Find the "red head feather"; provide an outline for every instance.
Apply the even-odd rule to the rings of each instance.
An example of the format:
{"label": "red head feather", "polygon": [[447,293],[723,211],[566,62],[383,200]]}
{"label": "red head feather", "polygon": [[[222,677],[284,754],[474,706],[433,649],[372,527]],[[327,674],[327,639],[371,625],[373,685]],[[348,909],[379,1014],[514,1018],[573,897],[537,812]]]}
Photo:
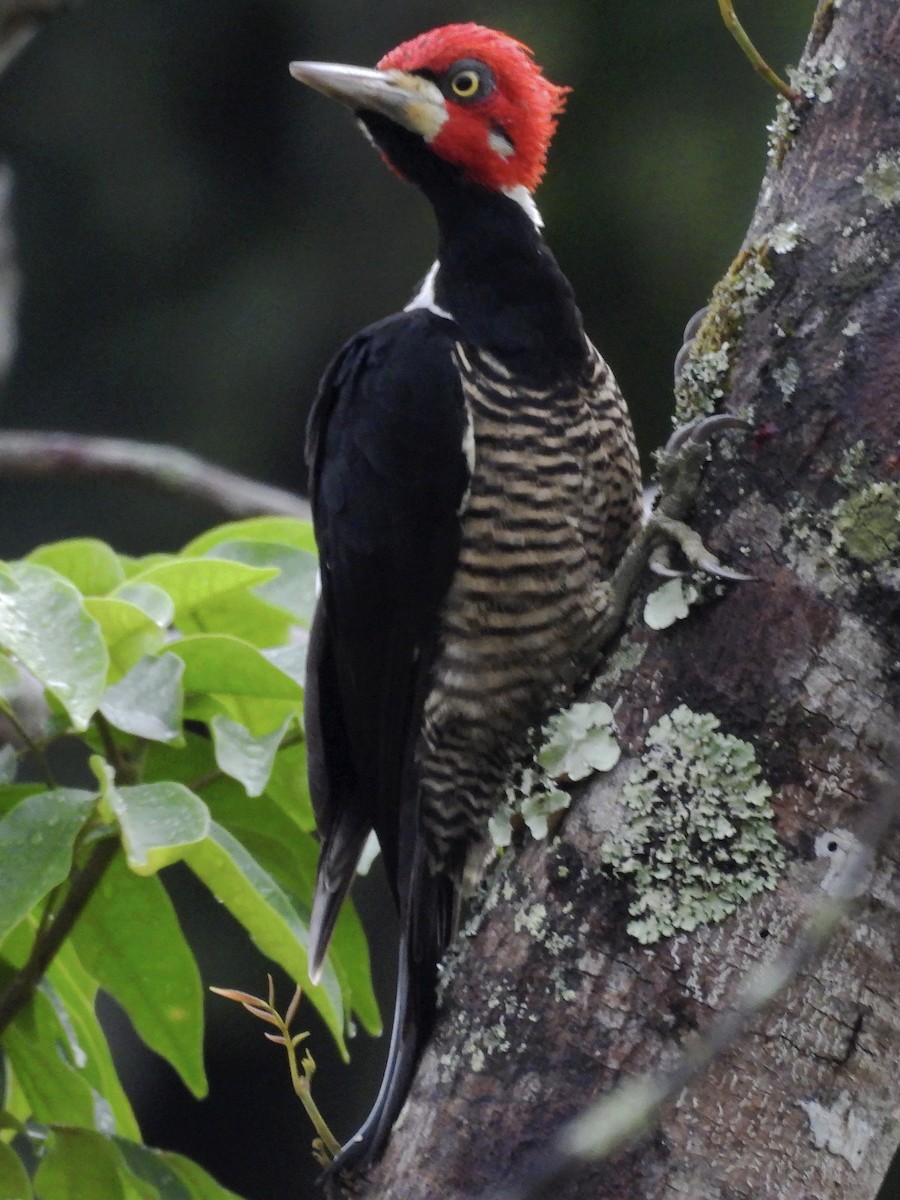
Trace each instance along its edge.
{"label": "red head feather", "polygon": [[483,100],[467,104],[455,103],[451,95],[447,100],[448,118],[430,143],[434,151],[457,165],[472,179],[496,190],[524,186],[530,192],[536,188],[544,172],[548,148],[557,125],[556,116],[562,112],[569,88],[558,86],[545,79],[527,46],[506,35],[470,22],[439,27],[399,45],[383,57],[377,65],[380,70],[427,71],[439,79],[459,60],[474,60],[487,64],[494,76],[495,86]]}

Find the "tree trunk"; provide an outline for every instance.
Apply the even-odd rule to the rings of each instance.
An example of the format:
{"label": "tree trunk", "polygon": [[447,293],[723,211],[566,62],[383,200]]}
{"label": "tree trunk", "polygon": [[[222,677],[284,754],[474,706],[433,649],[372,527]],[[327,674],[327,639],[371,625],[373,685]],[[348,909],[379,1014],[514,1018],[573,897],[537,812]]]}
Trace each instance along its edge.
{"label": "tree trunk", "polygon": [[[727,1009],[745,972],[792,941],[805,905],[828,893],[857,830],[900,717],[900,16],[896,0],[829,0],[820,7],[796,81],[807,102],[793,112],[782,100],[771,161],[743,252],[718,290],[679,391],[683,415],[709,407],[717,392],[729,411],[750,415],[757,432],[713,453],[694,520],[723,561],[753,572],[756,582],[703,587],[687,618],[656,634],[643,625],[637,603],[630,628],[610,654],[591,692],[612,704],[623,760],[580,791],[558,837],[511,854],[493,879],[483,919],[447,982],[441,1022],[386,1155],[364,1194],[382,1200],[456,1200],[509,1194],[538,1167],[562,1125],[621,1080],[670,1062],[687,1036]],[[900,956],[897,952],[900,837],[886,838],[864,888],[822,959],[753,1020],[747,1034],[664,1110],[661,1125],[638,1146],[580,1172],[555,1190],[555,1200],[669,1197],[872,1200],[896,1147],[900,1091]],[[734,835],[734,810],[763,778],[771,788],[778,841],[766,837],[763,817],[750,817],[744,840]],[[658,856],[664,822],[684,801],[694,825],[670,870]],[[688,877],[698,884],[693,908],[685,888]],[[724,920],[704,920],[719,900]]]}

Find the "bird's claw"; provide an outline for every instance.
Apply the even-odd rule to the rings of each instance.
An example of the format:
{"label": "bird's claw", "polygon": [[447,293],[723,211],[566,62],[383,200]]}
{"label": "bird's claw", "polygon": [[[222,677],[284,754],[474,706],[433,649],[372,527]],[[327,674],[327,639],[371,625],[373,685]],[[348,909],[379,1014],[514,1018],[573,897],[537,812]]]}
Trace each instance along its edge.
{"label": "bird's claw", "polygon": [[713,438],[730,429],[753,429],[752,424],[745,419],[729,413],[718,413],[710,416],[699,418],[678,427],[673,431],[662,452],[663,456],[676,456],[689,444],[708,447]]}
{"label": "bird's claw", "polygon": [[683,334],[683,343],[676,356],[674,367],[674,381],[677,386],[686,361],[691,351],[694,341],[709,310],[709,306],[704,306],[693,315],[686,325]]}
{"label": "bird's claw", "polygon": [[[651,572],[659,577],[666,579],[684,578],[688,571],[672,567],[670,559],[670,546],[666,543],[660,543],[651,551],[648,564]],[[652,516],[650,522],[652,525]]]}
{"label": "bird's claw", "polygon": [[[668,543],[677,544],[690,566],[723,581],[736,582],[752,582],[755,577],[726,566],[707,548],[698,534],[684,522],[658,512],[651,515],[649,526],[662,534]],[[671,578],[681,577],[687,573],[671,568],[667,561],[667,544],[656,548],[651,557],[650,567],[656,574]]]}
{"label": "bird's claw", "polygon": [[713,439],[730,430],[753,428],[749,422],[732,414],[722,413],[700,418],[675,429],[658,459],[658,471],[661,489],[657,503],[648,517],[648,525],[665,539],[651,554],[650,567],[655,574],[667,578],[678,578],[688,573],[672,567],[669,558],[671,544],[677,544],[691,568],[732,583],[750,581],[755,577],[723,565],[713,553],[707,549],[699,535],[680,519],[689,507],[699,482],[700,472]]}

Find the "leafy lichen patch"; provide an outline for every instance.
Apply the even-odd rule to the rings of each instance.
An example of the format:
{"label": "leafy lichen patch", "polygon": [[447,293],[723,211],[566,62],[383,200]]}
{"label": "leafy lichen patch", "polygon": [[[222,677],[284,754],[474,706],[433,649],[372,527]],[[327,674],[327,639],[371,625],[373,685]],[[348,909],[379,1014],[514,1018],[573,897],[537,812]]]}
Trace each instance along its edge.
{"label": "leafy lichen patch", "polygon": [[[788,549],[792,565],[804,578],[812,580],[827,594],[834,594],[837,588],[856,588],[872,580],[880,580],[895,588],[900,577],[900,481],[872,481],[869,449],[865,441],[857,441],[845,451],[834,474],[834,480],[846,494],[831,506],[815,506],[800,500],[787,515],[791,531]],[[819,563],[822,569],[811,575],[809,569]]]}
{"label": "leafy lichen patch", "polygon": [[[793,88],[809,102],[828,103],[834,98],[832,83],[835,77],[846,65],[846,60],[838,55],[831,57],[822,54],[798,67],[788,69],[788,78]],[[768,128],[768,154],[779,167],[785,154],[801,124],[803,109],[781,95],[776,102],[776,116]]]}
{"label": "leafy lichen patch", "polygon": [[612,732],[613,714],[609,705],[602,701],[575,703],[568,709],[552,718],[546,730],[548,736],[538,755],[538,762],[551,778],[560,780],[579,781],[598,771],[609,771],[616,765],[622,752]]}
{"label": "leafy lichen patch", "polygon": [[547,836],[551,819],[570,806],[571,795],[557,785],[557,781],[577,782],[596,772],[611,770],[619,760],[621,751],[612,731],[613,712],[605,701],[577,702],[553,717],[542,732],[542,744],[533,765],[523,771],[519,779],[507,789],[504,801],[489,820],[489,834],[495,847],[502,849],[510,845],[516,823],[524,823],[533,837],[539,840]]}
{"label": "leafy lichen patch", "polygon": [[681,578],[676,578],[668,581],[649,595],[645,603],[643,616],[646,624],[653,630],[660,631],[687,617],[691,606],[698,598],[700,594],[697,587]]}
{"label": "leafy lichen patch", "polygon": [[885,564],[897,566],[900,555],[900,483],[878,481],[854,491],[833,508],[832,544],[868,567]]}
{"label": "leafy lichen patch", "polygon": [[900,203],[900,149],[880,152],[857,178],[865,194],[885,207],[891,207]]}
{"label": "leafy lichen patch", "polygon": [[723,731],[713,714],[698,714],[681,704],[649,730],[643,757],[622,791],[626,823],[601,848],[601,858],[631,889],[629,933],[644,945],[724,918],[760,891],[774,887],[785,856],[774,829],[770,787],[764,781],[751,744]]}

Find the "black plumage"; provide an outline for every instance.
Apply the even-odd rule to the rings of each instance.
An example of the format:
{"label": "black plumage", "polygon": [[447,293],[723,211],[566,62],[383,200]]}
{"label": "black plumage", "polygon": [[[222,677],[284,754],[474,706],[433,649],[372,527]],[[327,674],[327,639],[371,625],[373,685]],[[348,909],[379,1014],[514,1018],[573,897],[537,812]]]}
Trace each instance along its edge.
{"label": "black plumage", "polygon": [[[439,262],[410,308],[361,332],[343,348],[326,373],[310,420],[308,444],[312,509],[321,559],[322,587],[310,643],[306,715],[311,788],[322,845],[310,939],[311,971],[316,974],[369,830],[377,834],[403,929],[392,1042],[381,1093],[364,1127],[342,1151],[337,1167],[367,1165],[381,1152],[434,1021],[438,965],[452,936],[461,878],[510,774],[529,752],[531,730],[567,699],[590,666],[591,635],[605,607],[605,578],[640,523],[639,474],[627,412],[610,372],[587,338],[574,296],[522,199],[482,184],[439,154],[407,121],[364,107],[357,114],[391,165],[421,188],[435,211],[439,234]],[[326,89],[307,63],[297,77]],[[422,82],[406,77],[417,101]]]}

